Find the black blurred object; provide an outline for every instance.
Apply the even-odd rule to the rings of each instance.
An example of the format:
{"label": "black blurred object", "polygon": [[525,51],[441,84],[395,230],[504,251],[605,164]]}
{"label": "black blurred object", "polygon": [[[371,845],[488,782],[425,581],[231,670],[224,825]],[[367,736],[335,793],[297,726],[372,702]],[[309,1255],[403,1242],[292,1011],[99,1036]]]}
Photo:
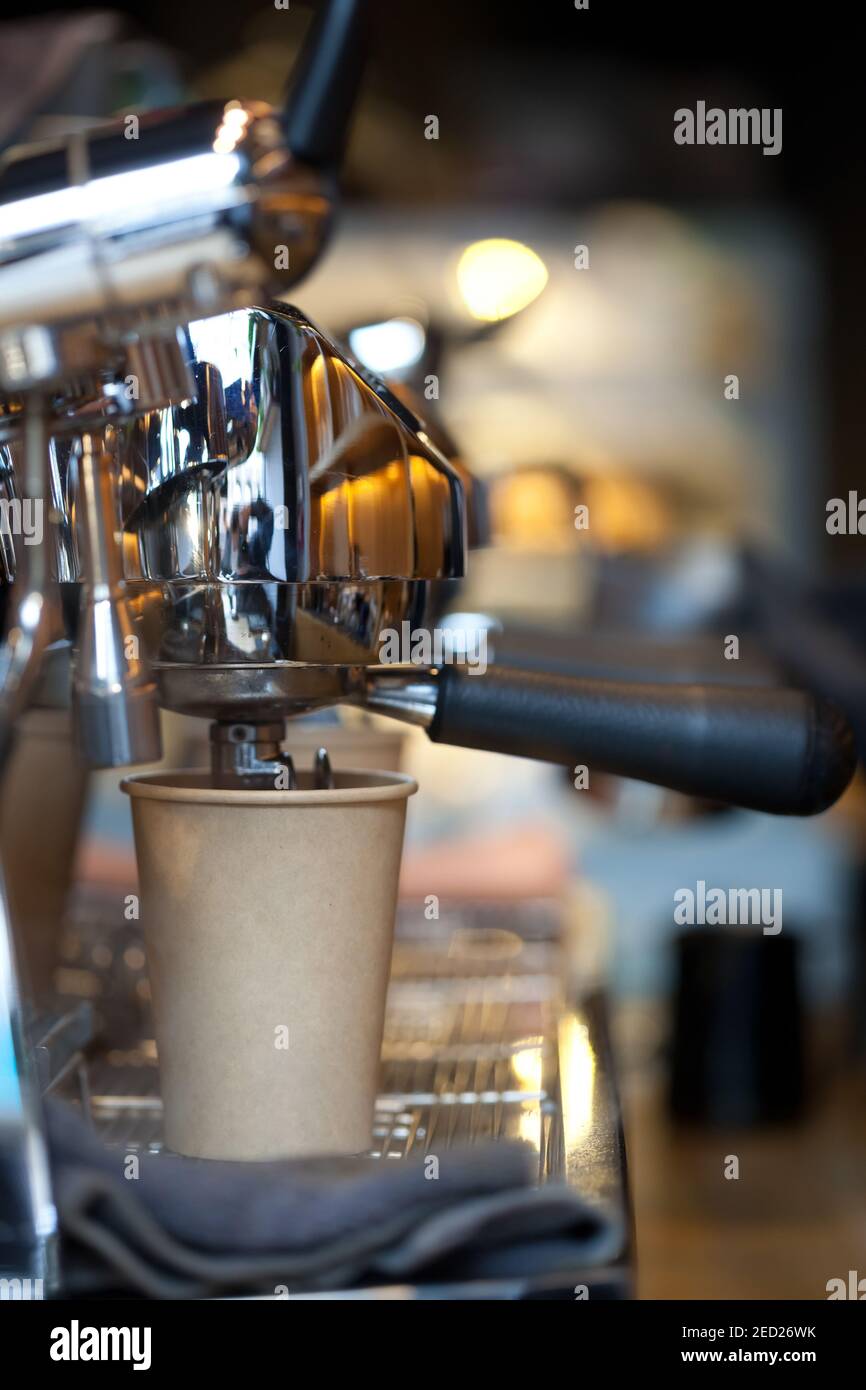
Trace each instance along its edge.
{"label": "black blurred object", "polygon": [[852,962],[849,987],[850,991],[850,1044],[855,1057],[866,1061],[866,860],[861,858],[857,867],[857,892],[852,927]]}
{"label": "black blurred object", "polygon": [[866,761],[866,577],[809,583],[778,559],[747,548],[743,555],[740,613],[731,615],[731,621],[741,620],[743,628],[731,627],[730,631],[750,630],[763,645],[766,654],[800,684],[831,700],[847,715],[854,732],[860,762]]}
{"label": "black blurred object", "polygon": [[184,94],[177,61],[167,48],[145,37],[116,10],[82,9],[78,13],[51,13],[3,24],[0,46],[0,150],[33,137],[46,138],[58,127],[68,132],[76,126],[112,116],[118,109],[138,111],[180,103]]}
{"label": "black blurred object", "polygon": [[368,0],[325,0],[316,11],[301,54],[293,73],[284,118],[287,143],[296,159],[326,172],[337,169],[342,162],[359,88],[366,64],[368,41]]}
{"label": "black blurred object", "polygon": [[583,678],[659,683],[725,685],[772,688],[786,683],[779,667],[768,658],[761,643],[741,644],[739,660],[725,659],[723,637],[715,633],[665,636],[638,630],[576,628],[521,625],[509,620],[492,638],[493,660],[507,666]]}
{"label": "black blurred object", "polygon": [[510,669],[497,663],[478,679],[451,666],[437,673],[438,698],[428,737],[436,741],[559,763],[582,762],[601,772],[650,782],[692,795],[777,814],[812,815],[824,810],[842,794],[855,772],[856,754],[850,727],[834,706],[800,690],[604,681]]}
{"label": "black blurred object", "polygon": [[677,1120],[712,1126],[749,1126],[794,1120],[801,1114],[805,1099],[803,1016],[799,974],[799,941],[792,935],[763,936],[758,929],[700,927],[682,933],[676,940],[677,964],[671,1066],[670,1109]]}

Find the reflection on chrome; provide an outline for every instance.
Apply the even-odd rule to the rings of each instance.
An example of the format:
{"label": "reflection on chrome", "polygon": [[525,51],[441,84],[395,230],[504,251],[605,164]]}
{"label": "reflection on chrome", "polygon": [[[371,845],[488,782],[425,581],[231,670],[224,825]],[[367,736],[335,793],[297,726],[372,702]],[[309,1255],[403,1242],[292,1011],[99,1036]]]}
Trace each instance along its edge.
{"label": "reflection on chrome", "polygon": [[[119,451],[126,467],[125,528],[139,536],[138,552],[128,556],[126,577],[165,580],[194,576],[224,582],[286,582],[450,578],[462,573],[465,523],[462,488],[457,474],[426,437],[419,422],[376,381],[353,364],[296,310],[237,312],[192,324],[188,334],[200,391],[196,410],[186,405],[146,413],[120,431]],[[196,543],[178,546],[177,530],[183,522]],[[198,519],[190,532],[190,513]]]}
{"label": "reflection on chrome", "polygon": [[579,1021],[573,1014],[566,1014],[559,1022],[559,1051],[561,1102],[566,1151],[570,1151],[587,1137],[592,1126],[594,1093],[597,1060],[587,1026]]}
{"label": "reflection on chrome", "polygon": [[[425,580],[460,577],[464,569],[465,509],[461,479],[408,410],[378,381],[342,353],[298,311],[287,307],[238,311],[191,323],[181,336],[195,396],[166,407],[114,413],[104,443],[115,459],[123,572],[148,656],[166,663],[259,663],[290,661],[359,665],[378,662],[379,634],[405,620],[423,621]],[[56,577],[63,582],[81,581],[79,482],[82,434],[87,420],[106,403],[80,397],[61,404],[51,422],[51,477]],[[9,417],[0,482],[11,495],[21,442]],[[4,546],[4,567],[11,572],[15,556]]]}
{"label": "reflection on chrome", "polygon": [[535,1095],[541,1093],[543,1084],[543,1039],[533,1040],[532,1045],[523,1047],[514,1054],[511,1060],[512,1071],[521,1091],[529,1092]]}
{"label": "reflection on chrome", "polygon": [[518,1120],[517,1137],[521,1140],[530,1144],[537,1152],[541,1152],[542,1136],[542,1114],[541,1109],[537,1102],[533,1103],[527,1102],[521,1108]]}

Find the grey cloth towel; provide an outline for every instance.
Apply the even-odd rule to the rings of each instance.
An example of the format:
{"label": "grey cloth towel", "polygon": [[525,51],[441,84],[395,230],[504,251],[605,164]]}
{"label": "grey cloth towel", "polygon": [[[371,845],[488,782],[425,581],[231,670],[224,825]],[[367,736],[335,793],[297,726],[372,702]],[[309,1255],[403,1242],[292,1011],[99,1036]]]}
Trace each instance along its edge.
{"label": "grey cloth towel", "polygon": [[438,1176],[432,1177],[423,1157],[394,1161],[362,1157],[309,1159],[270,1163],[236,1163],[188,1159],[168,1154],[139,1155],[137,1177],[123,1152],[104,1148],[75,1109],[55,1101],[45,1106],[55,1196],[64,1244],[64,1287],[68,1294],[126,1290],[157,1298],[195,1298],[223,1293],[324,1291],[349,1287],[368,1280],[391,1283],[431,1279],[490,1279],[597,1265],[617,1257],[625,1234],[611,1215],[558,1182],[534,1185],[538,1157],[527,1144],[501,1143],[446,1150],[438,1157]]}

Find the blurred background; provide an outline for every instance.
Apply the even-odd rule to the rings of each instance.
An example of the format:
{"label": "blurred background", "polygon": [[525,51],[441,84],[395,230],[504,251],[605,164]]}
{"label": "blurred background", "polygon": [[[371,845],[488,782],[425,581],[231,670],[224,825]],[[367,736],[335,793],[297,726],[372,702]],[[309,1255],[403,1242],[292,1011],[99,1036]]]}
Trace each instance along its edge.
{"label": "blurred background", "polygon": [[[471,469],[477,548],[466,580],[440,596],[452,624],[485,629],[492,658],[589,674],[761,684],[797,680],[838,699],[866,741],[866,555],[862,534],[829,535],[826,504],[861,485],[866,220],[858,86],[839,8],[799,31],[786,6],[728,6],[713,24],[701,9],[546,0],[542,6],[441,0],[433,7],[376,0],[373,61],[349,152],[342,209],[330,250],[296,295],[304,310],[416,405],[449,453]],[[401,918],[409,933],[433,896],[464,921],[554,920],[571,988],[604,988],[611,1004],[618,1077],[624,1099],[643,1297],[824,1297],[827,1280],[866,1267],[866,806],[860,779],[837,808],[812,821],[792,822],[697,803],[644,785],[593,778],[578,790],[570,772],[382,732],[373,721],[348,718],[293,731],[290,749],[327,741],[335,760],[382,767],[398,760],[422,785],[410,809]],[[109,11],[11,5],[0,45],[0,141],[48,137],[106,117],[206,96],[279,99],[310,15],[304,4],[145,1]],[[698,948],[674,920],[675,893],[702,880],[710,888],[767,888],[783,894],[783,948],[770,936],[697,926]],[[78,885],[129,883],[132,850],[128,806],[111,773],[89,779],[85,833],[75,846]],[[782,108],[782,147],[676,145],[673,112],[701,101],[718,108]],[[206,730],[176,717],[167,729],[170,761],[204,762]],[[86,946],[71,932],[59,983],[87,993]]]}

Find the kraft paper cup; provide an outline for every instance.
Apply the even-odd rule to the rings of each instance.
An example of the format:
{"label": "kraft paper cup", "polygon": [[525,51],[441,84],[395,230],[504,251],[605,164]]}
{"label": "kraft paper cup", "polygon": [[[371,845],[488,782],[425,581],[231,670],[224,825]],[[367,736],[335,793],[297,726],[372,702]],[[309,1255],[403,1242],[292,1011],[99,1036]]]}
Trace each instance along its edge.
{"label": "kraft paper cup", "polygon": [[407,798],[418,789],[414,780],[398,774],[369,771],[336,773],[334,789],[315,789],[308,773],[295,791],[216,789],[206,772],[155,773],[128,778],[120,784],[131,799],[140,884],[141,912],[149,968],[164,1109],[165,1143],[180,1154],[221,1159],[270,1159],[307,1154],[353,1154],[370,1148]]}

